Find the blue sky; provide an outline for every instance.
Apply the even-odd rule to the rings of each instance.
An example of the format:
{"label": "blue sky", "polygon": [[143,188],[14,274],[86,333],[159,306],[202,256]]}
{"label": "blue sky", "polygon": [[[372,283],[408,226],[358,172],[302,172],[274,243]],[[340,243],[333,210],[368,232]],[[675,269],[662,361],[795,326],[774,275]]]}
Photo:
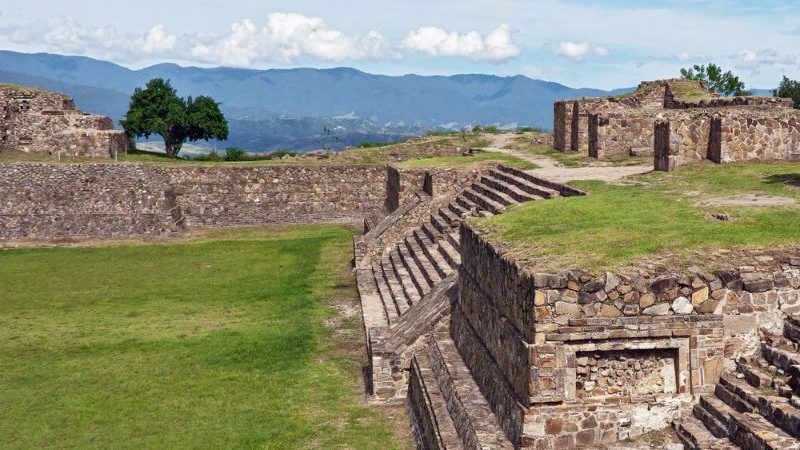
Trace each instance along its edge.
{"label": "blue sky", "polygon": [[611,88],[636,85],[640,80],[677,76],[681,67],[714,61],[739,73],[751,88],[774,87],[783,75],[800,79],[800,1],[685,0],[635,1],[542,0],[445,1],[415,0],[260,1],[246,0],[176,2],[168,0],[82,0],[78,2],[27,0],[10,6],[0,5],[0,48],[28,52],[46,52],[86,55],[137,68],[160,62],[176,62],[183,65],[265,68],[350,66],[369,72],[393,75],[409,73],[427,74],[482,73],[526,76],[560,82],[575,87]]}

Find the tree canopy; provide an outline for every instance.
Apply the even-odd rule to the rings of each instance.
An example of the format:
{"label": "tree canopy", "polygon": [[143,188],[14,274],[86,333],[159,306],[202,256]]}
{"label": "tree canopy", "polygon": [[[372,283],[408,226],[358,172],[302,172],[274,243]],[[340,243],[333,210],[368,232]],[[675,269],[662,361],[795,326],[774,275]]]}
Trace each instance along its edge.
{"label": "tree canopy", "polygon": [[155,133],[163,138],[167,155],[176,158],[182,146],[187,141],[216,139],[223,140],[227,139],[229,130],[227,121],[219,108],[219,104],[212,97],[202,96],[185,99],[178,97],[176,92],[168,80],[157,78],[149,81],[144,89],[136,88],[131,98],[129,110],[120,123],[129,137],[148,137]]}
{"label": "tree canopy", "polygon": [[680,72],[683,79],[694,80],[704,82],[713,90],[727,96],[740,96],[749,94],[745,89],[745,83],[737,76],[730,71],[724,72],[721,67],[710,62],[707,66],[703,65],[694,65],[693,68],[682,68]]}
{"label": "tree canopy", "polygon": [[791,98],[794,102],[795,108],[800,109],[800,81],[792,80],[785,76],[783,78],[780,84],[778,89],[774,91],[774,96],[784,98]]}

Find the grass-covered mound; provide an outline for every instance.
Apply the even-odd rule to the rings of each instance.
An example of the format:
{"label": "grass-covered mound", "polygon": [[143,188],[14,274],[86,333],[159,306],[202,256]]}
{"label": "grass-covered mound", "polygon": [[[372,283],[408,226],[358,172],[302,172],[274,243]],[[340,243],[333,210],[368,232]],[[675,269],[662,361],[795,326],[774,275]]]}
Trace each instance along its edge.
{"label": "grass-covered mound", "polygon": [[587,181],[570,183],[589,192],[589,196],[564,198],[520,204],[501,215],[473,221],[474,225],[490,234],[491,238],[506,243],[509,250],[540,268],[566,268],[609,269],[632,263],[639,258],[661,254],[686,255],[696,250],[753,246],[791,245],[800,239],[800,164],[733,164],[717,165],[705,163],[682,168],[672,173],[654,172],[629,179],[630,185],[614,185]]}
{"label": "grass-covered mound", "polygon": [[[0,252],[0,448],[393,448],[392,427],[376,410],[360,405],[360,355],[354,350],[362,348],[353,281],[347,274],[353,232],[347,228],[319,226],[279,230],[268,228],[219,231],[194,240],[146,245],[137,244],[90,248],[21,249]],[[330,304],[332,297],[354,314],[346,321],[327,328],[325,322],[336,315]]]}

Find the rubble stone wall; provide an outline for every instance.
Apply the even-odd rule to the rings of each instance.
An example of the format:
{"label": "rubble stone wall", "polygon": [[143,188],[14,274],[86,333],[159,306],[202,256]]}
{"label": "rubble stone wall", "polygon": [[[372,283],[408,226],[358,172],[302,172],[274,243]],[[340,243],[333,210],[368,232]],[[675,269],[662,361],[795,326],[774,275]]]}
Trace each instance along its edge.
{"label": "rubble stone wall", "polygon": [[358,223],[366,215],[383,209],[386,195],[386,169],[382,167],[350,166],[311,167],[285,166],[236,167],[230,166],[192,166],[174,167],[134,164],[0,164],[0,239],[50,239],[62,237],[117,237],[168,234],[179,230],[178,225],[212,227],[277,223]]}
{"label": "rubble stone wall", "polygon": [[711,392],[724,369],[740,357],[758,352],[758,329],[781,330],[785,316],[800,312],[800,259],[787,253],[737,255],[730,267],[708,271],[696,267],[671,269],[658,265],[597,274],[580,270],[537,272],[533,263],[520,263],[505,254],[502,245],[487,239],[466,223],[461,228],[462,266],[460,272],[460,296],[457,306],[461,329],[452,335],[463,354],[483,354],[486,362],[470,369],[482,373],[494,373],[499,380],[482,375],[475,378],[498,417],[516,408],[524,414],[523,420],[509,419],[510,429],[520,432],[520,442],[547,449],[607,443],[666,427],[679,413],[681,402],[691,401],[691,396]]}
{"label": "rubble stone wall", "polygon": [[75,105],[72,99],[61,94],[51,93],[33,89],[10,87],[0,85],[0,149],[11,149],[24,152],[45,154],[50,156],[112,158],[117,154],[124,154],[129,146],[129,141],[121,131],[114,130],[114,125],[110,118],[85,114],[75,109]]}

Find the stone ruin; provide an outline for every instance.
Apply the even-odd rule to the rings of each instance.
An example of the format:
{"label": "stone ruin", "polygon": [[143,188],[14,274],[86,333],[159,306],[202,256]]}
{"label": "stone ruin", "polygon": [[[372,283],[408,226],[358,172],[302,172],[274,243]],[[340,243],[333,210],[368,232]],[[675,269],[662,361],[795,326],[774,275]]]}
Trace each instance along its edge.
{"label": "stone ruin", "polygon": [[[800,111],[794,109],[791,99],[751,96],[726,98],[710,92],[703,83],[673,79],[641,83],[634,93],[622,96],[559,101],[554,104],[554,147],[560,151],[577,151],[599,159],[622,155],[654,155],[655,169],[669,171],[679,166],[707,159],[716,163],[749,161],[794,160],[800,159]],[[679,95],[688,93],[688,99],[682,99]]]}
{"label": "stone ruin", "polygon": [[[711,254],[686,268],[666,260],[623,271],[548,270],[505,250],[504,245],[472,227],[466,218],[501,214],[517,203],[586,195],[577,189],[504,166],[469,169],[399,170],[391,167],[355,166],[171,167],[135,164],[25,164],[0,164],[0,240],[144,236],[180,233],[185,227],[364,221],[365,234],[354,239],[354,265],[362,308],[368,364],[365,370],[366,392],[374,403],[401,403],[408,408],[412,433],[419,448],[514,449],[637,448],[637,439],[651,431],[669,432],[674,444],[688,449],[800,450],[800,249]],[[707,99],[701,108],[673,98],[669,81],[645,84],[637,94],[619,99],[595,99],[570,103],[573,113],[555,131],[556,146],[593,148],[592,152],[629,152],[648,139],[667,142],[669,168],[690,160],[686,140],[676,141],[685,123],[699,143],[706,129],[720,129],[719,159],[748,158],[748,152],[791,158],[775,141],[763,141],[764,149],[738,152],[733,144],[745,133],[759,143],[769,127],[775,136],[796,136],[796,114],[777,99]],[[38,119],[25,120],[18,131],[4,122],[4,139],[18,139],[32,123],[59,128],[79,115],[63,96],[39,94]],[[618,129],[642,133],[628,144],[602,130]],[[630,111],[652,111],[654,116],[624,116]],[[59,105],[64,115],[42,114]],[[18,116],[22,97],[11,97]],[[771,118],[761,125],[754,110]],[[624,110],[618,122],[611,112]],[[568,114],[565,102],[556,113]],[[47,122],[54,116],[67,121]]]}
{"label": "stone ruin", "polygon": [[47,155],[53,157],[75,157],[112,158],[127,151],[129,143],[123,132],[114,129],[113,121],[107,117],[87,114],[77,110],[72,99],[62,94],[47,92],[36,89],[0,84],[0,151],[10,150]]}

